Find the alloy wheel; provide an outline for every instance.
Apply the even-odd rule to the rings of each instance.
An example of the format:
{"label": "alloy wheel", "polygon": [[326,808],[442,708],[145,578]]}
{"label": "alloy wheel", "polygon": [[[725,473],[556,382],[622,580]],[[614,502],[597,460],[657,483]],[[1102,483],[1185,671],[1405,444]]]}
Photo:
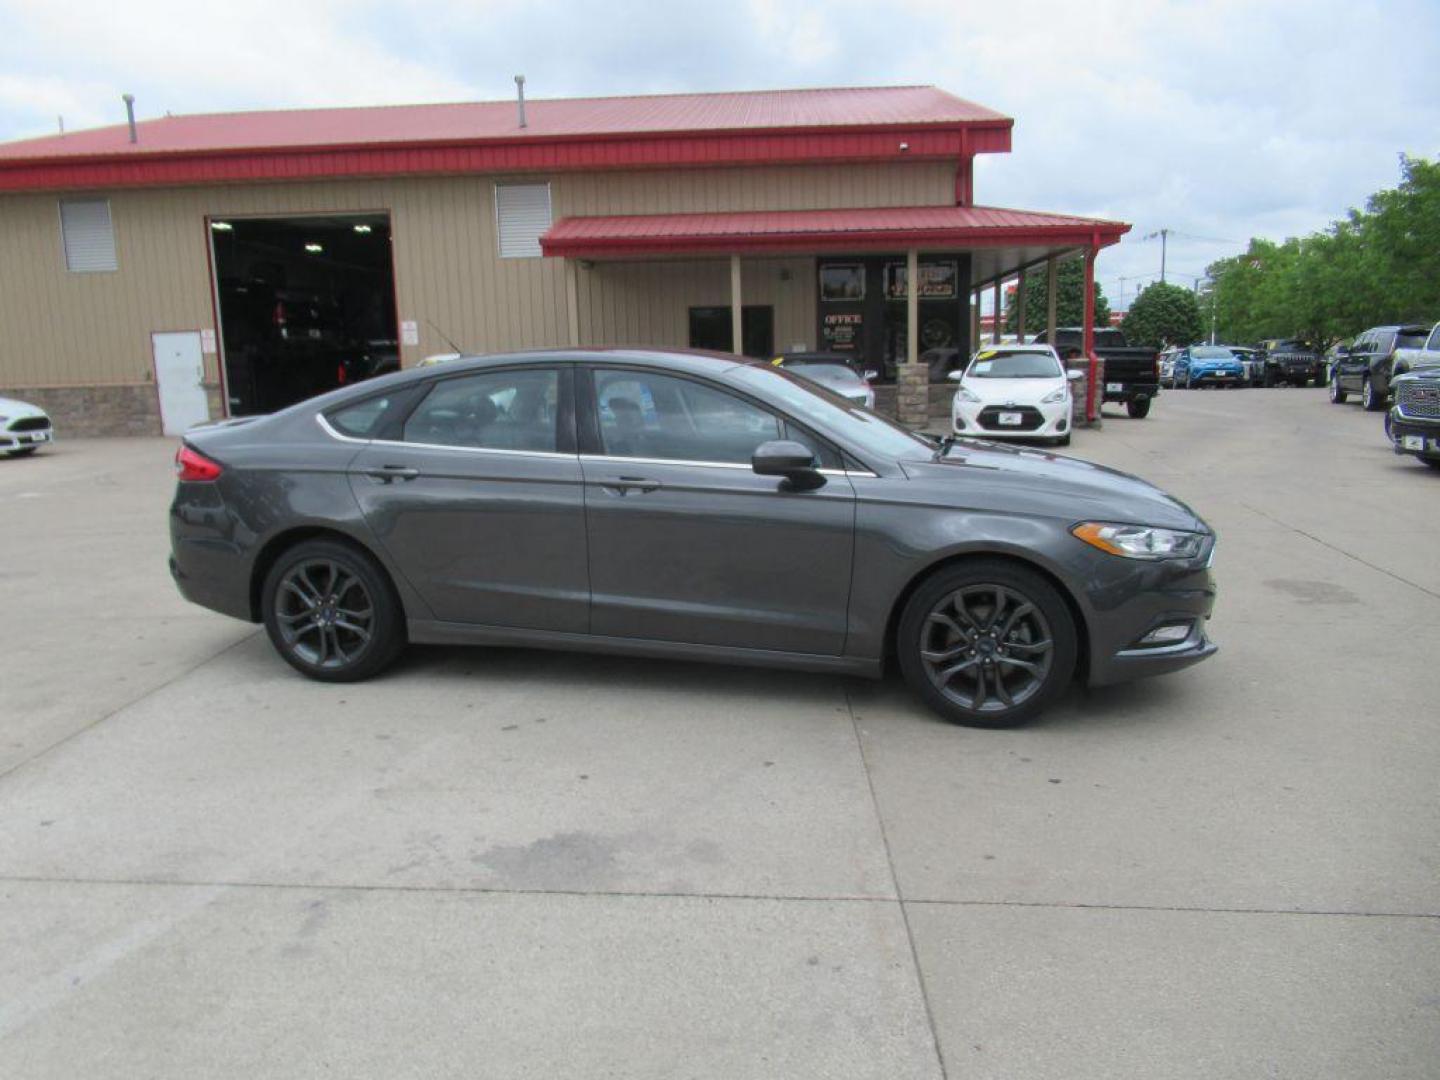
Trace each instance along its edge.
{"label": "alloy wheel", "polygon": [[920,637],[920,657],[926,675],[941,694],[964,709],[985,713],[1001,713],[1019,706],[1041,691],[1054,659],[1054,638],[1048,621],[1035,603],[1014,588],[997,584],[968,585],[942,598],[927,614]]}
{"label": "alloy wheel", "polygon": [[374,629],[374,604],[367,589],[359,577],[331,559],[298,562],[280,579],[275,596],[276,624],[287,649],[308,666],[330,670],[341,669],[355,662],[370,644]]}

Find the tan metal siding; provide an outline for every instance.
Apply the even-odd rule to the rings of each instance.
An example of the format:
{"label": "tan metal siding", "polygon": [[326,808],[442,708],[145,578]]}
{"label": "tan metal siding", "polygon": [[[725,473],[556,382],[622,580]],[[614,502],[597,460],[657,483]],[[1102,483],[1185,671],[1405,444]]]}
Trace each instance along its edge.
{"label": "tan metal siding", "polygon": [[[448,349],[432,322],[466,349],[489,350],[563,344],[568,338],[564,270],[559,259],[498,259],[491,177],[449,177],[336,182],[257,184],[105,193],[111,201],[119,270],[75,275],[65,269],[55,194],[0,197],[0,387],[81,386],[146,383],[152,380],[150,333],[214,327],[205,217],[382,211],[391,213],[399,318],[417,321],[421,344],[403,350],[405,364]],[[553,182],[554,215],[947,204],[953,200],[954,164],[883,165],[707,169],[533,177]],[[579,274],[581,342],[686,344],[689,305],[728,303],[728,279],[723,262],[607,264]],[[814,275],[810,259],[745,261],[746,302],[775,304],[777,346],[813,341]],[[213,356],[206,359],[209,378],[217,378]]]}

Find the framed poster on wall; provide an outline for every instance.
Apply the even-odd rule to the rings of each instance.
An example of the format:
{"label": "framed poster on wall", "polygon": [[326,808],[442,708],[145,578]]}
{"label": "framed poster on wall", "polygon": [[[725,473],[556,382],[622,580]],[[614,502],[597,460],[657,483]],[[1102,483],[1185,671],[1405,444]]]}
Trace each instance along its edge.
{"label": "framed poster on wall", "polygon": [[[954,261],[923,262],[919,263],[919,298],[927,300],[954,300],[958,294],[958,263]],[[905,301],[907,293],[907,265],[903,262],[889,262],[884,267],[884,288],[887,299],[894,301]]]}
{"label": "framed poster on wall", "polygon": [[865,295],[865,266],[860,263],[828,263],[819,268],[819,292],[821,302],[850,302],[863,300]]}

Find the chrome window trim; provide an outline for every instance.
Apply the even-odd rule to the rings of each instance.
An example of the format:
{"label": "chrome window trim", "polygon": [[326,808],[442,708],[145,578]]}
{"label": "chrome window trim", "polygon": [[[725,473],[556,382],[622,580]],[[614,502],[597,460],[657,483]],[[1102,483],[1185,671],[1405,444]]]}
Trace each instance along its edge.
{"label": "chrome window trim", "polygon": [[[642,464],[666,466],[678,466],[725,469],[752,472],[752,465],[741,463],[702,461],[683,459],[665,459],[608,455],[593,455],[583,454],[579,456],[583,462],[623,464]],[[840,469],[830,469],[822,468],[816,470],[820,475],[877,478],[879,474]]]}
{"label": "chrome window trim", "polygon": [[367,445],[388,446],[419,449],[452,451],[475,454],[566,459],[575,460],[580,455],[555,451],[534,451],[479,447],[379,439],[364,439],[346,435],[336,430],[322,413],[316,413],[315,417],[320,426],[332,437],[340,441]]}

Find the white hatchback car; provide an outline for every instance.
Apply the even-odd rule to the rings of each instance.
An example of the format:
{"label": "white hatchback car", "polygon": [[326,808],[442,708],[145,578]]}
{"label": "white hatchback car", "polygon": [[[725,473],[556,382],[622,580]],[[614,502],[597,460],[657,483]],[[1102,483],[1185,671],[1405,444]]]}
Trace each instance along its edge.
{"label": "white hatchback car", "polygon": [[952,405],[952,428],[955,434],[989,439],[1004,438],[1045,439],[1060,445],[1069,445],[1071,438],[1071,380],[1083,377],[1077,372],[1069,377],[1051,346],[1018,344],[984,348],[975,353],[963,371],[952,372],[948,378],[959,383]]}
{"label": "white hatchback car", "polygon": [[0,397],[0,456],[19,456],[31,454],[41,446],[50,443],[53,439],[52,422],[44,410],[35,405],[14,399]]}

